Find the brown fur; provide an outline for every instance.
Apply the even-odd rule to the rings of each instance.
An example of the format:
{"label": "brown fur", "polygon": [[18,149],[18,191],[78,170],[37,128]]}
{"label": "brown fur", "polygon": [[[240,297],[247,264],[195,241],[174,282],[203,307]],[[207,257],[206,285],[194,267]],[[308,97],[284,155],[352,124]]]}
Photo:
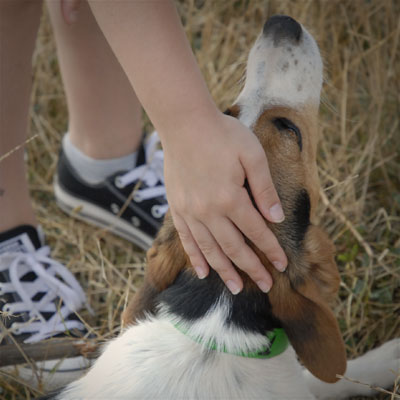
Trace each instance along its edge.
{"label": "brown fur", "polygon": [[[292,345],[306,367],[317,377],[328,382],[336,382],[336,374],[343,374],[346,367],[345,349],[336,320],[328,304],[335,296],[339,283],[339,276],[334,259],[334,246],[327,236],[318,227],[308,224],[308,213],[304,213],[303,220],[307,217],[304,234],[299,243],[293,237],[293,231],[306,203],[298,203],[299,193],[307,193],[310,201],[310,216],[312,220],[317,205],[319,184],[316,162],[317,128],[317,108],[310,106],[300,110],[278,107],[266,110],[259,118],[253,129],[265,150],[269,163],[273,180],[280,196],[286,217],[285,223],[268,225],[278,239],[288,257],[289,265],[285,274],[276,271],[266,257],[250,241],[249,243],[274,279],[273,287],[268,295],[272,308],[273,315],[280,320],[288,335]],[[171,215],[167,214],[164,224],[157,237],[152,248],[147,252],[148,268],[144,284],[124,314],[124,324],[134,323],[146,311],[153,311],[154,306],[153,301],[155,295],[173,283],[177,275],[181,270],[190,266],[190,262],[182,247],[172,221]],[[294,122],[302,132],[302,152],[291,132],[281,132],[273,125],[273,119],[283,117]],[[241,271],[246,289],[255,289],[255,284]],[[237,117],[240,112],[239,107],[233,106],[228,114]]]}
{"label": "brown fur", "polygon": [[[317,119],[317,109],[311,105],[300,110],[282,107],[276,107],[265,110],[258,120],[253,129],[265,150],[269,164],[273,180],[277,190],[287,197],[292,195],[291,191],[297,187],[301,187],[307,190],[309,194],[311,202],[312,217],[315,212],[318,201],[319,182],[316,161],[316,150],[318,138]],[[303,143],[303,148],[301,152],[295,140],[291,140],[287,138],[283,138],[281,133],[274,127],[272,121],[280,117],[284,117],[294,122],[300,129],[302,133]]]}

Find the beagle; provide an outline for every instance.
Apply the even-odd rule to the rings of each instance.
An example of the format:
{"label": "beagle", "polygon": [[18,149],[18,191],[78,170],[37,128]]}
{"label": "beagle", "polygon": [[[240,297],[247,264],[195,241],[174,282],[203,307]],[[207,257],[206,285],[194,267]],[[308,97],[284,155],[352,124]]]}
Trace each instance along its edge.
{"label": "beagle", "polygon": [[311,223],[317,207],[319,186],[316,161],[317,135],[317,121],[323,67],[318,47],[312,36],[295,20],[286,16],[273,16],[266,22],[249,55],[245,86],[234,105],[226,112],[248,126],[256,134],[266,153],[274,181],[284,208],[286,219],[282,224],[268,224],[288,256],[289,265],[285,273],[277,272],[264,255],[253,244],[249,243],[274,279],[274,286],[268,294],[262,293],[250,279],[243,274],[244,290],[235,296],[230,293],[214,271],[201,281],[194,275],[169,214],[147,255],[148,267],[144,283],[123,315],[124,324],[128,327],[120,336],[109,343],[88,374],[51,397],[58,400],[89,399],[261,399],[269,400],[330,398],[337,399],[355,395],[373,395],[371,388],[338,380],[337,374],[347,373],[349,377],[387,388],[395,379],[389,369],[397,370],[400,357],[400,342],[394,340],[358,359],[346,363],[345,349],[336,319],[329,306],[339,288],[339,274],[334,259],[334,246],[323,231]]}

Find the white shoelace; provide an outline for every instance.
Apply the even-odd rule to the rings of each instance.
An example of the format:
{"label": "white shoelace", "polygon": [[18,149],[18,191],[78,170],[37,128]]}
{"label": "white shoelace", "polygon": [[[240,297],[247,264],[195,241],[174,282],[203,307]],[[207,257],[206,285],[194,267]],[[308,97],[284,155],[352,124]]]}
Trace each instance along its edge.
{"label": "white shoelace", "polygon": [[[123,175],[117,177],[115,182],[117,187],[123,188],[137,180],[143,181],[148,186],[145,188],[136,190],[133,197],[136,202],[162,196],[166,197],[166,192],[164,182],[164,170],[163,166],[164,160],[164,156],[163,151],[159,148],[160,140],[157,133],[155,131],[148,139],[144,145],[146,161],[146,164],[137,167]],[[168,204],[157,206],[157,210],[160,216],[164,216],[168,209]],[[162,184],[157,185],[158,181]]]}
{"label": "white shoelace", "polygon": [[[8,293],[17,293],[21,300],[5,304],[2,311],[15,315],[25,312],[29,314],[29,322],[14,322],[11,326],[10,331],[15,334],[27,333],[32,334],[23,342],[28,343],[37,342],[74,328],[84,331],[84,325],[81,321],[65,319],[72,313],[76,312],[86,304],[90,310],[85,295],[77,280],[66,267],[49,257],[50,251],[49,246],[43,246],[34,252],[24,253],[5,253],[0,256],[0,271],[8,269],[10,282],[0,283],[0,295]],[[21,281],[22,277],[32,270],[38,277],[32,282]],[[32,300],[37,293],[45,293],[39,301]],[[54,314],[47,320],[43,317],[42,312]],[[62,299],[62,303],[57,301],[57,297]],[[47,269],[42,264],[48,264]],[[7,263],[7,259],[12,261]]]}

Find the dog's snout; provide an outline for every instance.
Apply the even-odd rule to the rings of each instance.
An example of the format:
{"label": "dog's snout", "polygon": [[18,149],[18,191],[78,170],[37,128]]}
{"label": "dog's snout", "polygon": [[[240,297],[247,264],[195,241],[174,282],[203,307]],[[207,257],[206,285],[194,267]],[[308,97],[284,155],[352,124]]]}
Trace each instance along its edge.
{"label": "dog's snout", "polygon": [[266,22],[263,28],[263,34],[266,36],[272,36],[273,40],[275,46],[279,45],[279,42],[284,39],[297,42],[300,40],[302,32],[302,27],[297,21],[290,17],[285,15],[276,15],[269,18]]}

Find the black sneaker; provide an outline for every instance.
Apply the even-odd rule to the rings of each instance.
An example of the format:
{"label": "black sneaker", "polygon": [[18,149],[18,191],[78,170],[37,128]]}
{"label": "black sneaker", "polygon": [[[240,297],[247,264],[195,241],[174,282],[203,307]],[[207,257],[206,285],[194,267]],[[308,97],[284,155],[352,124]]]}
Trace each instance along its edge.
{"label": "black sneaker", "polygon": [[[50,248],[44,245],[43,236],[40,231],[31,226],[20,226],[0,234],[0,317],[2,322],[0,330],[0,353],[8,346],[15,346],[14,340],[20,343],[36,343],[49,338],[58,337],[69,337],[82,338],[88,333],[84,325],[75,313],[87,304],[85,295],[78,282],[65,266],[49,257]],[[48,389],[60,387],[80,377],[90,365],[89,361],[82,356],[68,358],[36,362],[36,374],[27,364],[2,368],[8,371],[17,370],[20,378],[34,386],[38,386],[37,376],[43,385]]]}
{"label": "black sneaker", "polygon": [[159,140],[157,134],[153,133],[139,148],[136,167],[129,171],[122,171],[109,177],[103,182],[99,184],[90,184],[81,179],[78,173],[70,163],[62,149],[59,158],[57,172],[54,182],[54,188],[57,204],[66,212],[72,216],[101,227],[106,228],[118,235],[132,242],[144,250],[150,247],[168,209],[163,172],[163,152],[159,148]]}

